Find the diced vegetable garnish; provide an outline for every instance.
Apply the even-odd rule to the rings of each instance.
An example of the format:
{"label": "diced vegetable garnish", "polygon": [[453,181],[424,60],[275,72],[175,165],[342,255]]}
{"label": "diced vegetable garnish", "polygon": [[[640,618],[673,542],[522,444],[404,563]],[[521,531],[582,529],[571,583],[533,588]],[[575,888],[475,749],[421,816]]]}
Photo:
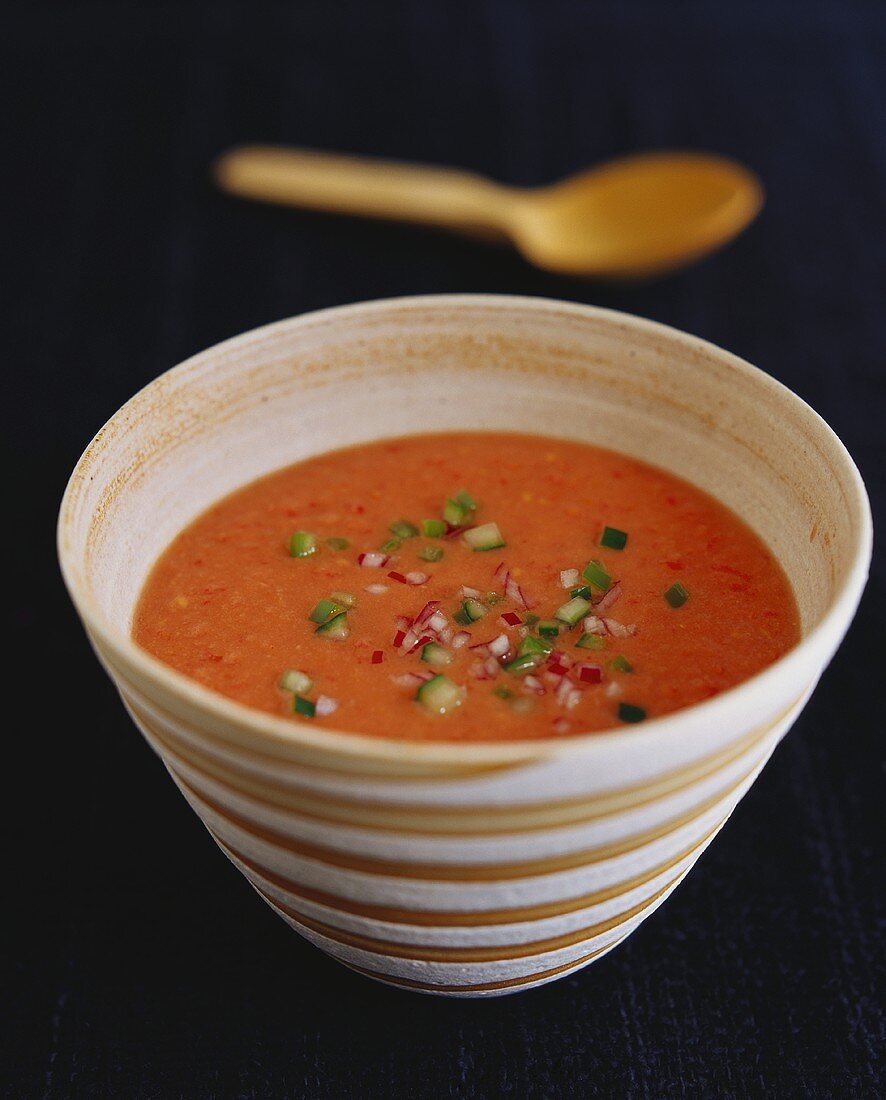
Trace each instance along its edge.
{"label": "diced vegetable garnish", "polygon": [[284,690],[303,695],[309,692],[313,686],[313,682],[309,676],[303,672],[298,670],[288,669],[283,674],[280,681],[280,687]]}
{"label": "diced vegetable garnish", "polygon": [[540,617],[536,614],[530,612],[523,615],[523,621],[526,626],[531,627],[540,622]]}
{"label": "diced vegetable garnish", "polygon": [[387,555],[381,552],[372,551],[359,554],[357,560],[360,566],[368,568],[378,568],[382,567],[387,563],[388,559]]}
{"label": "diced vegetable garnish", "polygon": [[463,626],[470,625],[473,621],[462,606],[454,613],[453,618],[454,622]]}
{"label": "diced vegetable garnish", "polygon": [[579,579],[579,571],[576,569],[561,570],[559,575],[561,586],[565,589],[569,589],[578,583]]}
{"label": "diced vegetable garnish", "polygon": [[337,640],[345,640],[349,635],[349,629],[346,612],[342,611],[334,616],[326,622],[317,627],[315,633],[322,636]]}
{"label": "diced vegetable garnish", "polygon": [[676,582],[664,592],[664,598],[672,608],[678,608],[684,605],[689,598],[689,592],[681,582]]}
{"label": "diced vegetable garnish", "polygon": [[611,578],[601,563],[597,560],[593,560],[588,562],[583,572],[583,578],[595,587],[605,592],[611,586]]}
{"label": "diced vegetable garnish", "polygon": [[604,648],[606,643],[604,638],[598,635],[590,633],[583,633],[576,643],[577,647],[590,650],[600,650]]}
{"label": "diced vegetable garnish", "polygon": [[633,667],[627,659],[622,654],[617,655],[609,661],[609,668],[614,671],[626,673],[629,673],[633,671]]}
{"label": "diced vegetable garnish", "polygon": [[374,595],[379,595],[383,594],[388,590],[386,585],[380,584],[373,584],[365,586],[364,590]]}
{"label": "diced vegetable garnish", "polygon": [[553,620],[540,620],[537,625],[538,634],[544,637],[554,637],[558,636],[560,629],[559,624]]}
{"label": "diced vegetable garnish", "polygon": [[397,571],[391,571],[386,575],[390,578],[400,583],[404,584],[408,583],[405,575]]}
{"label": "diced vegetable garnish", "polygon": [[540,653],[525,653],[504,666],[507,671],[514,675],[523,675],[532,671],[545,661],[546,654],[542,652]]}
{"label": "diced vegetable garnish", "polygon": [[345,606],[333,599],[324,599],[319,600],[308,616],[310,620],[317,623],[326,623],[329,619],[345,610]]}
{"label": "diced vegetable garnish", "polygon": [[444,536],[446,529],[446,525],[445,521],[436,519],[424,519],[421,525],[423,534],[427,537],[438,538]]}
{"label": "diced vegetable garnish", "polygon": [[438,562],[444,557],[444,548],[428,545],[421,548],[418,552],[418,557],[422,560],[433,563]]}
{"label": "diced vegetable garnish", "polygon": [[414,537],[419,534],[419,529],[412,523],[404,519],[400,519],[391,524],[389,528],[390,532],[399,539],[406,539]]}
{"label": "diced vegetable garnish", "polygon": [[466,507],[456,499],[451,498],[446,501],[443,510],[443,517],[448,524],[452,526],[460,526],[471,516],[471,509]]}
{"label": "diced vegetable garnish", "polygon": [[501,602],[504,598],[502,595],[494,591],[490,591],[486,593],[485,598],[486,603],[491,606]]}
{"label": "diced vegetable garnish", "polygon": [[514,712],[518,714],[523,715],[530,713],[534,707],[534,701],[530,698],[526,696],[512,700],[511,707]]}
{"label": "diced vegetable garnish", "polygon": [[421,660],[435,667],[444,667],[450,664],[454,659],[454,655],[448,650],[436,643],[432,642],[424,645],[421,654]]}
{"label": "diced vegetable garnish", "polygon": [[518,649],[518,657],[528,655],[526,654],[545,656],[553,649],[552,643],[540,638],[535,638],[530,635],[522,640]]}
{"label": "diced vegetable garnish", "polygon": [[450,713],[462,704],[464,696],[464,689],[450,680],[444,675],[438,675],[421,685],[416,694],[416,700],[424,706],[429,712],[442,715]]}
{"label": "diced vegetable garnish", "polygon": [[511,645],[510,640],[506,634],[501,634],[487,644],[490,654],[494,657],[504,657],[508,652]]}
{"label": "diced vegetable garnish", "polygon": [[384,656],[384,652],[381,650],[374,650],[371,655],[371,664],[379,664],[383,662]]}
{"label": "diced vegetable garnish", "polygon": [[289,546],[289,552],[292,557],[306,557],[315,553],[317,549],[317,540],[313,533],[305,531],[297,531],[290,537]]}
{"label": "diced vegetable garnish", "polygon": [[315,704],[301,695],[296,694],[293,701],[293,711],[298,714],[310,717],[314,717],[315,713]]}
{"label": "diced vegetable garnish", "polygon": [[643,708],[630,704],[622,702],[618,708],[618,716],[621,721],[628,723],[637,723],[642,721],[647,717],[647,713]]}
{"label": "diced vegetable garnish", "polygon": [[411,571],[405,575],[405,579],[406,583],[415,586],[419,586],[425,584],[430,579],[430,575],[422,571]]}
{"label": "diced vegetable garnish", "polygon": [[326,546],[335,551],[342,551],[348,549],[350,545],[350,543],[348,539],[341,537],[330,537],[325,540]]}
{"label": "diced vegetable garnish", "polygon": [[393,536],[385,541],[378,549],[383,553],[388,554],[393,552],[400,548],[401,544],[400,538]]}
{"label": "diced vegetable garnish", "polygon": [[482,618],[488,613],[488,609],[476,599],[470,598],[463,602],[462,609],[466,617],[468,622],[475,622]]}
{"label": "diced vegetable garnish", "polygon": [[600,546],[606,548],[616,550],[621,550],[625,547],[628,537],[627,533],[613,527],[605,526],[599,541]]}
{"label": "diced vegetable garnish", "polygon": [[502,685],[500,685],[493,689],[493,694],[499,698],[506,700],[513,698],[514,693],[508,688]]}
{"label": "diced vegetable garnish", "polygon": [[470,529],[464,533],[464,541],[475,551],[488,551],[502,547],[506,545],[502,535],[496,523],[486,523]]}
{"label": "diced vegetable garnish", "polygon": [[504,612],[501,617],[506,624],[510,626],[519,626],[523,621],[519,615],[513,612]]}
{"label": "diced vegetable garnish", "polygon": [[590,600],[592,593],[590,586],[585,585],[570,590],[570,597],[574,598],[579,597]]}
{"label": "diced vegetable garnish", "polygon": [[348,608],[352,608],[356,605],[357,599],[354,594],[345,592],[335,591],[330,594],[330,598],[343,607]]}
{"label": "diced vegetable garnish", "polygon": [[316,701],[315,708],[315,713],[317,717],[325,717],[332,713],[338,709],[338,701],[330,697],[323,695],[319,695]]}
{"label": "diced vegetable garnish", "polygon": [[555,613],[555,618],[565,623],[570,626],[577,624],[589,611],[591,606],[588,600],[581,597],[576,597],[559,607]]}
{"label": "diced vegetable garnish", "polygon": [[477,503],[467,491],[463,489],[456,494],[454,499],[464,508],[469,511],[475,511],[478,507]]}
{"label": "diced vegetable garnish", "polygon": [[580,663],[574,666],[574,672],[577,676],[579,681],[587,683],[600,683],[602,680],[602,670],[599,666],[585,663]]}

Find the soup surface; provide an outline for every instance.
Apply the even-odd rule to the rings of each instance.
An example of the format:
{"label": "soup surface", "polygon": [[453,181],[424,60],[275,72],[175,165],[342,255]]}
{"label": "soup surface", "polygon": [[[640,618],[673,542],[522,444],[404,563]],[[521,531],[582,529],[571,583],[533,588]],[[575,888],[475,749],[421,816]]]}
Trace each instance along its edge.
{"label": "soup surface", "polygon": [[798,613],[787,579],[761,540],[723,505],[686,482],[633,459],[588,445],[525,435],[469,432],[394,439],[330,452],[273,473],[218,502],[181,532],[153,567],[135,612],[132,636],[142,647],[198,682],[241,703],[294,720],[403,740],[487,740],[541,738],[601,730],[673,712],[736,685],[783,655],[799,638]]}

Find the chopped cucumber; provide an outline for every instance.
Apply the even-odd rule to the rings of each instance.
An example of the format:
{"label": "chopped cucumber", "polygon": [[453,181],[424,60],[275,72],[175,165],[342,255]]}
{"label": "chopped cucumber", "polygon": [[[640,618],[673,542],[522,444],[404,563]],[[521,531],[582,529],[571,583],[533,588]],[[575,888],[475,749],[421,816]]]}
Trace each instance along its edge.
{"label": "chopped cucumber", "polygon": [[287,669],[281,678],[279,686],[284,690],[303,695],[310,691],[313,685],[313,681],[304,672],[297,670]]}
{"label": "chopped cucumber", "polygon": [[543,663],[546,658],[546,653],[525,653],[519,656],[504,666],[506,670],[513,675],[517,676],[526,674],[537,668]]}
{"label": "chopped cucumber", "polygon": [[427,537],[438,538],[444,536],[446,529],[446,524],[443,520],[433,519],[426,519],[422,521],[422,533]]}
{"label": "chopped cucumber", "polygon": [[543,620],[538,623],[537,628],[539,635],[547,637],[555,637],[559,634],[560,628],[559,624],[552,620]]}
{"label": "chopped cucumber", "polygon": [[343,607],[348,609],[353,608],[356,604],[357,598],[354,594],[336,591],[331,593],[330,598]]}
{"label": "chopped cucumber", "polygon": [[618,709],[618,716],[621,721],[628,723],[637,723],[642,721],[647,717],[647,713],[643,708],[627,703],[620,703]]}
{"label": "chopped cucumber", "polygon": [[401,519],[391,524],[389,528],[390,532],[395,536],[401,539],[406,539],[417,536],[420,533],[418,527],[406,520]]}
{"label": "chopped cucumber", "polygon": [[462,704],[465,692],[463,688],[453,682],[443,675],[438,675],[421,685],[416,694],[416,700],[424,706],[431,713],[442,715],[450,713]]}
{"label": "chopped cucumber", "polygon": [[450,664],[454,659],[453,653],[436,643],[432,642],[424,645],[421,654],[421,660],[435,667],[444,667]]}
{"label": "chopped cucumber", "polygon": [[317,550],[317,541],[314,534],[306,531],[298,531],[291,535],[289,542],[289,552],[292,557],[306,557],[314,554]]}
{"label": "chopped cucumber", "polygon": [[517,653],[518,657],[529,655],[537,655],[545,658],[551,651],[553,647],[552,643],[544,639],[528,636],[521,641]]}
{"label": "chopped cucumber", "polygon": [[609,668],[614,671],[626,673],[630,673],[633,671],[633,667],[627,659],[623,655],[619,654],[614,657],[609,663]]}
{"label": "chopped cucumber", "polygon": [[496,523],[486,523],[466,531],[464,535],[465,542],[475,551],[488,551],[502,547],[506,545],[502,535]]}
{"label": "chopped cucumber", "polygon": [[444,555],[444,551],[442,547],[431,546],[429,545],[421,548],[418,552],[418,558],[424,561],[435,563],[441,561]]}
{"label": "chopped cucumber", "polygon": [[689,592],[681,582],[676,582],[664,592],[664,598],[672,608],[676,609],[684,605],[689,598]]}
{"label": "chopped cucumber", "polygon": [[346,606],[333,599],[323,599],[319,600],[308,616],[310,620],[317,623],[325,623],[332,617],[341,613],[345,610]]}
{"label": "chopped cucumber", "polygon": [[471,510],[467,508],[456,499],[451,498],[446,501],[443,510],[443,517],[447,523],[453,526],[461,526],[470,516]]}
{"label": "chopped cucumber", "polygon": [[602,591],[607,591],[611,585],[611,578],[600,561],[596,560],[591,560],[586,566],[582,575],[590,584]]}
{"label": "chopped cucumber", "polygon": [[468,511],[472,512],[477,510],[478,505],[474,499],[466,490],[462,489],[455,496],[455,501]]}
{"label": "chopped cucumber", "polygon": [[581,597],[574,597],[555,611],[555,618],[565,623],[570,626],[574,626],[584,617],[588,614],[591,608],[589,601]]}
{"label": "chopped cucumber", "polygon": [[590,600],[592,593],[590,586],[582,586],[570,590],[570,597],[574,598],[579,597]]}
{"label": "chopped cucumber", "polygon": [[590,650],[602,650],[605,646],[605,639],[601,636],[589,633],[583,633],[576,643],[577,647]]}
{"label": "chopped cucumber", "polygon": [[315,704],[311,701],[298,694],[294,696],[293,705],[293,711],[304,716],[315,717]]}
{"label": "chopped cucumber", "polygon": [[394,536],[384,542],[378,549],[382,552],[388,554],[393,552],[400,548],[401,544],[401,541],[398,537]]}
{"label": "chopped cucumber", "polygon": [[453,615],[454,622],[461,626],[467,626],[471,625],[473,621],[466,612],[463,607],[460,607]]}
{"label": "chopped cucumber", "polygon": [[462,609],[469,622],[475,622],[482,618],[488,613],[488,609],[476,599],[470,598],[464,601],[462,605]]}
{"label": "chopped cucumber", "polygon": [[600,545],[605,548],[616,550],[623,550],[628,540],[628,534],[618,529],[607,526],[605,526],[600,539]]}
{"label": "chopped cucumber", "polygon": [[349,628],[346,611],[341,611],[327,621],[318,626],[315,633],[319,635],[337,640],[345,640],[349,635]]}

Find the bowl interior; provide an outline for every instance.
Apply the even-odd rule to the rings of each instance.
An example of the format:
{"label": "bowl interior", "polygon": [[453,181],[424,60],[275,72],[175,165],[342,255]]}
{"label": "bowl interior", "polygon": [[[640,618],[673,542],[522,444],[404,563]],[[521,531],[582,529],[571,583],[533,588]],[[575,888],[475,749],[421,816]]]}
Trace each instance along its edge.
{"label": "bowl interior", "polygon": [[826,615],[858,561],[867,532],[867,507],[857,472],[838,439],[809,407],[766,375],[717,348],[664,327],[608,311],[541,300],[462,296],[387,301],[326,311],[259,329],[198,355],[143,389],[100,431],[76,469],[63,506],[59,543],[68,580],[75,593],[86,593],[107,630],[127,634],[140,588],[157,556],[181,528],[215,500],[267,472],[324,450],[383,437],[451,429],[518,430],[585,441],[616,449],[680,475],[721,499],[761,535],[784,566],[798,600],[804,636]]}

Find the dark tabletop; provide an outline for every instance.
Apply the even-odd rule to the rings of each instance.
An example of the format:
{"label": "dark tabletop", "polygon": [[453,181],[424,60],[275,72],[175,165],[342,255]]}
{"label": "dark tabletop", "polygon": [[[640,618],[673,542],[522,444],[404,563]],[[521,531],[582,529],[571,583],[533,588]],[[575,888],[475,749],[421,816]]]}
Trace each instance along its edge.
{"label": "dark tabletop", "polygon": [[[28,713],[4,724],[3,806],[13,812],[4,839],[0,995],[0,1080],[8,1097],[638,1097],[882,1097],[882,977],[884,562],[877,564],[855,624],[807,709],[715,844],[666,906],[600,964],[537,991],[488,1002],[444,1001],[389,990],[350,973],[299,939],[261,903],[211,842],[129,721],[90,651],[58,579],[53,542],[54,517],[66,477],[89,437],[135,389],[196,350],[250,327],[318,307],[390,295],[464,290],[543,295],[610,306],[665,321],[741,354],[793,388],[827,418],[855,456],[884,517],[886,313],[886,13],[883,3],[470,1],[314,3],[14,4],[3,14],[0,48],[3,113],[4,404],[5,542],[15,558],[4,579],[13,653],[4,664],[7,707],[24,695]],[[663,282],[605,287],[540,274],[508,251],[403,226],[372,224],[246,205],[212,191],[206,162],[227,144],[259,139],[465,166],[515,184],[542,183],[616,153],[671,146],[719,150],[753,165],[769,190],[765,213],[744,237],[719,255]]]}

